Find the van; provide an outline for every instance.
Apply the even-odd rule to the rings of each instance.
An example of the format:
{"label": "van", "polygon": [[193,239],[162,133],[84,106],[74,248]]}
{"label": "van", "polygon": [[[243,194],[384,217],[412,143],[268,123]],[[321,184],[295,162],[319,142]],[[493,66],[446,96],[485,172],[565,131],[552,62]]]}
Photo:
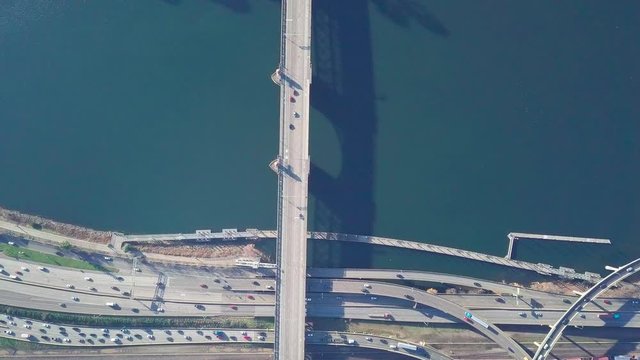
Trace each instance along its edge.
{"label": "van", "polygon": [[30,339],[31,335],[29,334],[22,333],[21,336],[21,338],[26,339]]}
{"label": "van", "polygon": [[105,305],[111,307],[116,307],[117,305],[117,303],[113,302],[106,302]]}

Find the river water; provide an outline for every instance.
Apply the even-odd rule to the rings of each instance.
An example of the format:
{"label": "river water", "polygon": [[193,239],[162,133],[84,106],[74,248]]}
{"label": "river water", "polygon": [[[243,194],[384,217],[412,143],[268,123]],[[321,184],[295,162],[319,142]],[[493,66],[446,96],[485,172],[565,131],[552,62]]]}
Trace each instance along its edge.
{"label": "river water", "polygon": [[[551,1],[464,1],[318,0],[314,1],[310,216],[311,229],[402,238],[504,255],[509,231],[611,238],[613,246],[564,244],[524,241],[517,247],[517,258],[600,272],[604,264],[618,264],[640,255],[640,191],[640,40],[640,4],[635,1],[562,3]],[[267,166],[277,153],[279,89],[268,79],[278,62],[280,17],[279,2],[268,0],[162,1],[158,0],[93,2],[32,0],[0,1],[0,205],[94,228],[129,232],[183,232],[204,228],[275,228],[276,178]],[[359,266],[413,268],[503,279],[508,271],[492,266],[392,249],[310,243],[310,264],[317,266]]]}

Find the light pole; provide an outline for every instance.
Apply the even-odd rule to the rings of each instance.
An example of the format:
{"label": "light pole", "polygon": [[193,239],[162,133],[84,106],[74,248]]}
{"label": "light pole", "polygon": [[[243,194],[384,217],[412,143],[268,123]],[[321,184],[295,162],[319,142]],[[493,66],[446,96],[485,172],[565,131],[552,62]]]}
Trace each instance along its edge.
{"label": "light pole", "polygon": [[130,294],[130,298],[133,299],[135,286],[135,278],[137,265],[138,259],[137,257],[133,257],[132,266],[132,286]]}

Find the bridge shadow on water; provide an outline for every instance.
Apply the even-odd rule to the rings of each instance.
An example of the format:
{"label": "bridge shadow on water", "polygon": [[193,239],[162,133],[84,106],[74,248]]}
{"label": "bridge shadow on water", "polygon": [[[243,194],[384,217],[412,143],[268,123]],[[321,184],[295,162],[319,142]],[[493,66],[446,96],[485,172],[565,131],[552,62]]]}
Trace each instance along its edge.
{"label": "bridge shadow on water", "polygon": [[[311,164],[309,192],[315,199],[313,224],[316,230],[361,234],[372,234],[374,225],[376,209],[373,197],[375,169],[375,137],[377,132],[372,45],[369,17],[369,2],[365,0],[351,0],[346,2],[326,1],[313,1],[312,50],[313,76],[311,90],[311,106],[326,117],[336,132],[342,157],[342,166],[338,175],[334,177],[316,164]],[[317,241],[308,243],[311,251],[309,266],[344,266],[367,267],[371,265],[370,249],[362,244],[329,244]]]}

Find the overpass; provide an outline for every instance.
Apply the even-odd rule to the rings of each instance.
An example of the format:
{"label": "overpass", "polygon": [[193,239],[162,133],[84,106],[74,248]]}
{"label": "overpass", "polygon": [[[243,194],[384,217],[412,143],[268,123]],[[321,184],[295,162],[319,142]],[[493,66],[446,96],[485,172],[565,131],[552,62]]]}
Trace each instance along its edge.
{"label": "overpass", "polygon": [[553,326],[542,342],[539,346],[534,356],[535,360],[542,360],[547,358],[554,346],[561,336],[564,330],[569,324],[572,319],[582,310],[585,305],[589,303],[618,282],[640,271],[640,258],[618,268],[581,295],[579,299],[573,304]]}
{"label": "overpass", "polygon": [[[325,240],[353,242],[409,249],[479,261],[523,270],[532,271],[544,275],[555,275],[563,278],[581,280],[595,283],[600,279],[600,275],[588,272],[578,273],[573,269],[565,267],[556,268],[548,264],[527,262],[503,257],[438,245],[383,237],[324,232],[308,232],[307,238],[317,240]],[[209,230],[199,230],[193,233],[183,234],[166,234],[132,235],[114,234],[113,245],[118,249],[125,243],[129,242],[136,243],[165,243],[177,241],[198,241],[247,239],[251,240],[260,239],[272,239],[278,237],[278,232],[271,230],[248,229],[241,231],[234,229],[224,229],[220,232],[213,232]]]}
{"label": "overpass", "polygon": [[279,77],[280,89],[280,109],[279,154],[273,164],[278,174],[277,229],[276,261],[277,267],[274,354],[276,360],[304,359],[305,323],[305,294],[307,239],[308,176],[310,170],[309,149],[309,109],[311,76],[311,0],[283,0],[281,11],[281,41],[280,62],[275,74]]}
{"label": "overpass", "polygon": [[414,288],[386,283],[357,281],[355,280],[325,279],[321,280],[315,279],[309,279],[309,290],[314,291],[325,291],[329,290],[334,292],[349,293],[362,293],[400,298],[435,308],[445,312],[461,322],[466,323],[493,341],[505,350],[512,357],[519,360],[528,360],[530,357],[526,350],[522,347],[510,337],[493,324],[488,323],[487,327],[482,326],[479,322],[470,322],[465,319],[465,313],[466,309],[456,304],[438,296]]}

